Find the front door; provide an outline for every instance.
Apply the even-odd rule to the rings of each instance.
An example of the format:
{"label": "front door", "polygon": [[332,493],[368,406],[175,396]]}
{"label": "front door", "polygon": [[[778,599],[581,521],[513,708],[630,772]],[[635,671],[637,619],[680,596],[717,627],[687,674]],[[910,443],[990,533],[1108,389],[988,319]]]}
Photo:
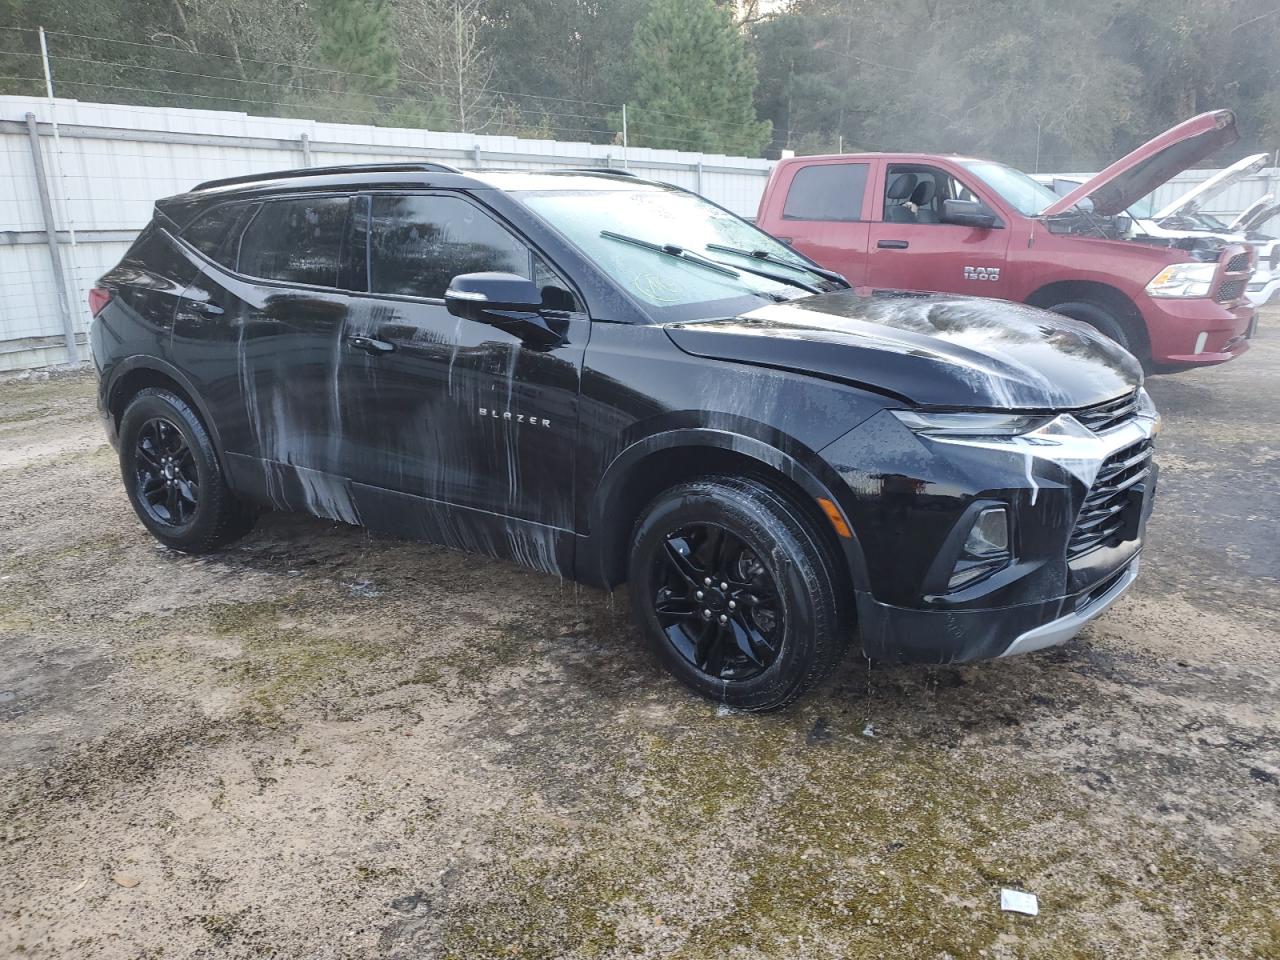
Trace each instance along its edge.
{"label": "front door", "polygon": [[[580,374],[591,323],[555,270],[499,220],[466,196],[444,193],[373,194],[360,243],[368,244],[368,295],[356,298],[345,332],[341,364],[347,418],[342,427],[354,456],[347,469],[369,502],[394,511],[429,515],[421,534],[458,546],[506,556],[536,550],[572,528],[574,512],[573,480]],[[543,288],[544,299],[569,321],[565,340],[551,349],[529,344],[496,327],[450,315],[442,298],[452,276],[481,271],[508,272],[530,277]],[[519,559],[536,566],[554,569],[558,564],[527,555]],[[376,527],[375,507],[362,511]],[[543,538],[534,528],[548,528]]]}
{"label": "front door", "polygon": [[1006,254],[1011,230],[1003,226],[987,229],[941,222],[944,199],[987,200],[959,179],[940,167],[918,164],[888,164],[879,201],[879,217],[870,227],[867,283],[875,290],[893,289],[922,290],[1005,299],[1010,286],[1006,268]]}

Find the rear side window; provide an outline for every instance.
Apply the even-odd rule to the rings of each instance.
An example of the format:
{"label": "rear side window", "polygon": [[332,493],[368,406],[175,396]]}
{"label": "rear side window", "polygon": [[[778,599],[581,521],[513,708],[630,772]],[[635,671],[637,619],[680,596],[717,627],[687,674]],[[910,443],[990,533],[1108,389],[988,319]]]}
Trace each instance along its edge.
{"label": "rear side window", "polygon": [[264,202],[245,230],[239,245],[238,271],[252,276],[286,282],[331,287],[337,286],[342,242],[349,204],[347,197],[309,197]]}
{"label": "rear side window", "polygon": [[869,166],[864,163],[825,163],[802,167],[792,179],[783,210],[783,219],[830,221],[858,221],[861,217],[862,202]]}
{"label": "rear side window", "polygon": [[409,195],[401,196],[374,196],[372,202],[369,242],[369,289],[375,293],[442,299],[451,279],[459,274],[487,271],[509,272],[532,279],[531,251],[484,211],[461,198],[435,195]]}
{"label": "rear side window", "polygon": [[238,231],[244,220],[257,205],[247,203],[221,204],[200,215],[181,232],[182,239],[212,260],[230,268],[235,269],[235,240],[238,236]]}

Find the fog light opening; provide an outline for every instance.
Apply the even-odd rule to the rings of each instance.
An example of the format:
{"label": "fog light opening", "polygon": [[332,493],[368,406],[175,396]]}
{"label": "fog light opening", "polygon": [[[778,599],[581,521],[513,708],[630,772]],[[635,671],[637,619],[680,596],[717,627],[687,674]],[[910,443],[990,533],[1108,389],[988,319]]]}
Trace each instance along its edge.
{"label": "fog light opening", "polygon": [[949,580],[948,589],[954,591],[973,584],[1007,566],[1011,559],[1008,512],[1004,505],[983,509],[974,520],[965,540],[959,557]]}
{"label": "fog light opening", "polygon": [[1204,352],[1208,337],[1208,332],[1204,331],[1199,334],[1196,340],[1194,350],[1194,354],[1198,355]]}

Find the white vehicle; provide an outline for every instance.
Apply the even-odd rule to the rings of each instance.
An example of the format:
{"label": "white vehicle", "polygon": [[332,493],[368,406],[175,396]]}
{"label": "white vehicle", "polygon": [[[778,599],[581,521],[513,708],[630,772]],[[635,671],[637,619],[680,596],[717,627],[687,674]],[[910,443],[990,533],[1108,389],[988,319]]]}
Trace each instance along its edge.
{"label": "white vehicle", "polygon": [[[1255,306],[1260,306],[1280,296],[1280,239],[1256,232],[1256,228],[1280,213],[1280,205],[1273,194],[1265,195],[1228,223],[1203,211],[1204,205],[1233,184],[1263,168],[1270,158],[1270,154],[1255,154],[1220,171],[1157,211],[1149,195],[1128,208],[1135,234],[1174,240],[1214,239],[1247,243],[1255,248],[1257,258],[1255,270],[1246,289],[1246,295]],[[1084,182],[1083,178],[1040,175],[1034,178],[1063,197]]]}

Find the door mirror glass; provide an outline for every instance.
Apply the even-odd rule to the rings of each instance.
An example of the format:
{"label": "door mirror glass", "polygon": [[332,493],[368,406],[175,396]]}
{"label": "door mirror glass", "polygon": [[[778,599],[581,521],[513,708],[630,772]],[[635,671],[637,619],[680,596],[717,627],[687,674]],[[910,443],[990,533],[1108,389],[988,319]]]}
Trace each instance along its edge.
{"label": "door mirror glass", "polygon": [[1002,226],[994,211],[978,200],[945,199],[941,219],[943,223],[968,226],[981,229],[990,229]]}

